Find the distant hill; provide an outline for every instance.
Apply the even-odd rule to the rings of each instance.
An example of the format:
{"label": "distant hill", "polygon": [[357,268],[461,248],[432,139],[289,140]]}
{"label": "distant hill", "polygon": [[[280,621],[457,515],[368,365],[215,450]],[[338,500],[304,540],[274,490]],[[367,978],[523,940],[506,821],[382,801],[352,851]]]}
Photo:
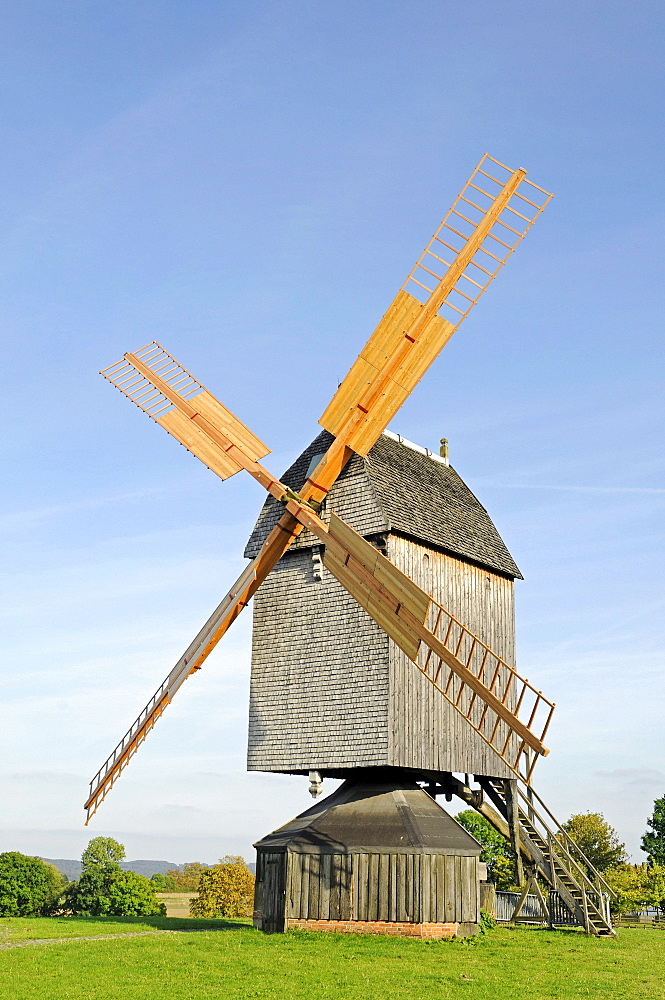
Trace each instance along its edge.
{"label": "distant hill", "polygon": [[[132,871],[150,878],[153,874],[158,873],[164,874],[169,870],[177,869],[182,871],[184,866],[169,862],[157,860],[136,860],[119,863],[122,869]],[[81,873],[81,862],[76,860],[41,858],[45,861],[55,866],[68,880],[73,881],[79,878]],[[256,867],[255,863],[248,863],[248,867],[254,874]]]}
{"label": "distant hill", "polygon": [[[136,861],[121,862],[120,867],[125,870],[130,870],[149,878],[156,873],[166,874],[167,870],[174,869],[182,870],[183,866],[169,862],[157,860],[134,860]],[[71,881],[78,879],[81,873],[81,862],[76,860],[41,858],[45,861],[55,866],[65,877]]]}

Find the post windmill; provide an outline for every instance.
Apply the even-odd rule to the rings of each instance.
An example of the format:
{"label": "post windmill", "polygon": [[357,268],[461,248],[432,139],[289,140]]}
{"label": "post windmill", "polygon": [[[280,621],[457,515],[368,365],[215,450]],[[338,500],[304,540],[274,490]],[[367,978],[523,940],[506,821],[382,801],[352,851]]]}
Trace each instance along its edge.
{"label": "post windmill", "polygon": [[258,843],[256,922],[267,931],[304,926],[426,934],[473,933],[478,924],[478,844],[436,804],[436,795],[459,795],[508,836],[546,910],[536,876],[547,883],[589,934],[612,934],[607,901],[609,889],[532,789],[536,759],[548,753],[544,742],[555,705],[513,668],[512,581],[519,573],[487,514],[444,459],[403,441],[386,426],[542,212],[552,195],[527,180],[525,170],[511,170],[486,154],[476,168],[321,417],[322,432],[280,481],[260,463],[270,450],[167,351],[154,341],[101,373],[222,479],[247,470],[269,494],[247,549],[251,561],[91,782],[86,808],[89,820],[185,680],[198,669],[255,593],[249,759],[250,769],[309,775],[315,795],[324,776],[346,779],[337,791]]}

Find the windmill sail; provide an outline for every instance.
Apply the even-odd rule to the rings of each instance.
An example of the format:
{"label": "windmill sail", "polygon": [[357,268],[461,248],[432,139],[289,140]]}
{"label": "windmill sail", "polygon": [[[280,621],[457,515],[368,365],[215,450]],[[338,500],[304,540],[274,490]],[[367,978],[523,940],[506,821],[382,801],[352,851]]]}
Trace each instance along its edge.
{"label": "windmill sail", "polygon": [[162,683],[91,781],[89,795],[84,805],[86,812],[86,825],[168,705],[187,678],[197,671],[225,632],[249,600],[256,584],[258,556],[243,571],[238,579]]}
{"label": "windmill sail", "polygon": [[320,424],[359,454],[366,455],[383,430],[499,272],[553,196],[526,179],[525,170],[512,171],[488,155],[484,156],[412,269],[400,291],[372,335],[320,419]]}
{"label": "windmill sail", "polygon": [[149,416],[158,423],[221,478],[226,479],[269,454],[271,450],[212,395],[157,342],[152,342],[134,354],[126,354],[121,361],[102,371],[101,374]]}
{"label": "windmill sail", "polygon": [[[353,452],[365,455],[540,214],[552,196],[526,179],[524,170],[513,171],[485,155],[415,265],[396,298],[321,418],[321,423],[336,439],[306,482],[293,508],[285,502],[286,511],[267,539],[259,556],[239,578],[92,782],[87,806],[89,819],[184,680],[199,667],[302,529],[304,521],[293,513],[312,511],[305,505],[323,501]],[[101,373],[223,480],[245,468],[276,498],[284,501],[289,491],[258,463],[270,450],[164,349],[154,342]],[[455,708],[465,703],[459,692],[455,696]],[[188,657],[196,645],[196,666]]]}
{"label": "windmill sail", "polygon": [[[236,417],[224,418],[224,435],[213,422],[217,415],[230,413],[196,381],[196,392],[187,399],[135,355],[128,354],[125,361],[155,389],[153,394],[141,387],[141,397],[132,400],[160,423],[163,409],[183,415],[184,427],[172,420],[167,430],[187,447],[191,426],[202,436],[195,446],[220,478],[228,478],[225,457],[229,455],[284,505],[293,522],[314,532],[326,548],[324,563],[351,594],[509,766],[517,773],[525,747],[545,755],[543,740],[554,706],[537,692],[526,726],[518,711],[534,692],[532,687],[486,646],[475,639],[465,662],[458,657],[470,632],[458,622],[459,640],[453,627],[454,619],[439,606],[433,632],[425,626],[433,599],[333,513],[329,529],[302,497],[288,488],[252,457],[266,447]],[[261,556],[250,564],[93,779],[85,806],[89,820],[185,679],[198,669],[258,586],[257,564]],[[550,709],[540,737],[534,732],[533,725],[545,705]],[[128,395],[135,384],[124,370],[117,386]],[[155,343],[148,359],[165,356],[177,365],[171,355]],[[443,641],[437,632],[444,614],[450,623]],[[201,415],[197,403],[204,396],[209,418]],[[418,658],[422,644],[430,651],[423,666]],[[438,659],[438,667],[430,674],[429,667],[432,653]],[[473,669],[474,658],[485,650],[477,672]],[[454,648],[447,643],[451,634],[456,638]],[[494,667],[490,684],[484,681]]]}

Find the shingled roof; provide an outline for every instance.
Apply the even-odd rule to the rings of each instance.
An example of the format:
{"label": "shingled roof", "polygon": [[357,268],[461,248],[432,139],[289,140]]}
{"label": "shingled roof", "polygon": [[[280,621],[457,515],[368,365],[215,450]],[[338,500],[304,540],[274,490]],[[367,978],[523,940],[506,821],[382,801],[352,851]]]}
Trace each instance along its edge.
{"label": "shingled roof", "polygon": [[[519,570],[485,509],[452,467],[392,435],[382,434],[365,459],[354,454],[331,491],[322,510],[322,518],[327,521],[326,510],[334,510],[364,536],[388,532],[399,534],[493,570],[511,578],[522,578]],[[325,453],[333,437],[324,430],[305,450],[281,478],[286,485],[297,490],[303,486],[313,457]],[[284,511],[281,505],[270,496],[262,510],[245,549],[245,555],[251,559],[257,554],[267,535]],[[303,532],[293,545],[299,548],[319,543],[309,532]]]}
{"label": "shingled roof", "polygon": [[333,793],[255,844],[256,849],[273,852],[336,854],[341,853],[380,853],[441,854],[451,856],[479,856],[482,846],[429,795],[414,782],[386,778],[368,782],[347,780]]}

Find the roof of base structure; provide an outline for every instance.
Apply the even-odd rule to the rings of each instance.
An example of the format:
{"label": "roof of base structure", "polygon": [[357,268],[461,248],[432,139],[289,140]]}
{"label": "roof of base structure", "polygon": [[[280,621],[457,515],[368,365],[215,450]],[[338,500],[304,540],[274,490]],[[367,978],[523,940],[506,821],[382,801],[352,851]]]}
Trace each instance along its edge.
{"label": "roof of base structure", "polygon": [[[465,484],[453,468],[424,450],[417,450],[394,435],[382,434],[365,459],[354,454],[333,487],[320,514],[326,522],[332,509],[363,536],[394,532],[488,568],[511,578],[521,578],[521,574],[486,510]],[[324,454],[334,438],[323,430],[280,479],[288,486],[298,491],[305,481],[315,456]],[[270,496],[265,503],[245,549],[245,555],[251,559],[257,555],[263,542],[283,512],[281,505]],[[295,548],[309,547],[320,543],[306,530],[292,543]]]}
{"label": "roof of base structure", "polygon": [[336,791],[277,830],[258,841],[254,846],[259,850],[323,854],[356,853],[410,853],[479,856],[482,846],[426,792],[415,783],[389,779],[372,783],[346,781]]}

